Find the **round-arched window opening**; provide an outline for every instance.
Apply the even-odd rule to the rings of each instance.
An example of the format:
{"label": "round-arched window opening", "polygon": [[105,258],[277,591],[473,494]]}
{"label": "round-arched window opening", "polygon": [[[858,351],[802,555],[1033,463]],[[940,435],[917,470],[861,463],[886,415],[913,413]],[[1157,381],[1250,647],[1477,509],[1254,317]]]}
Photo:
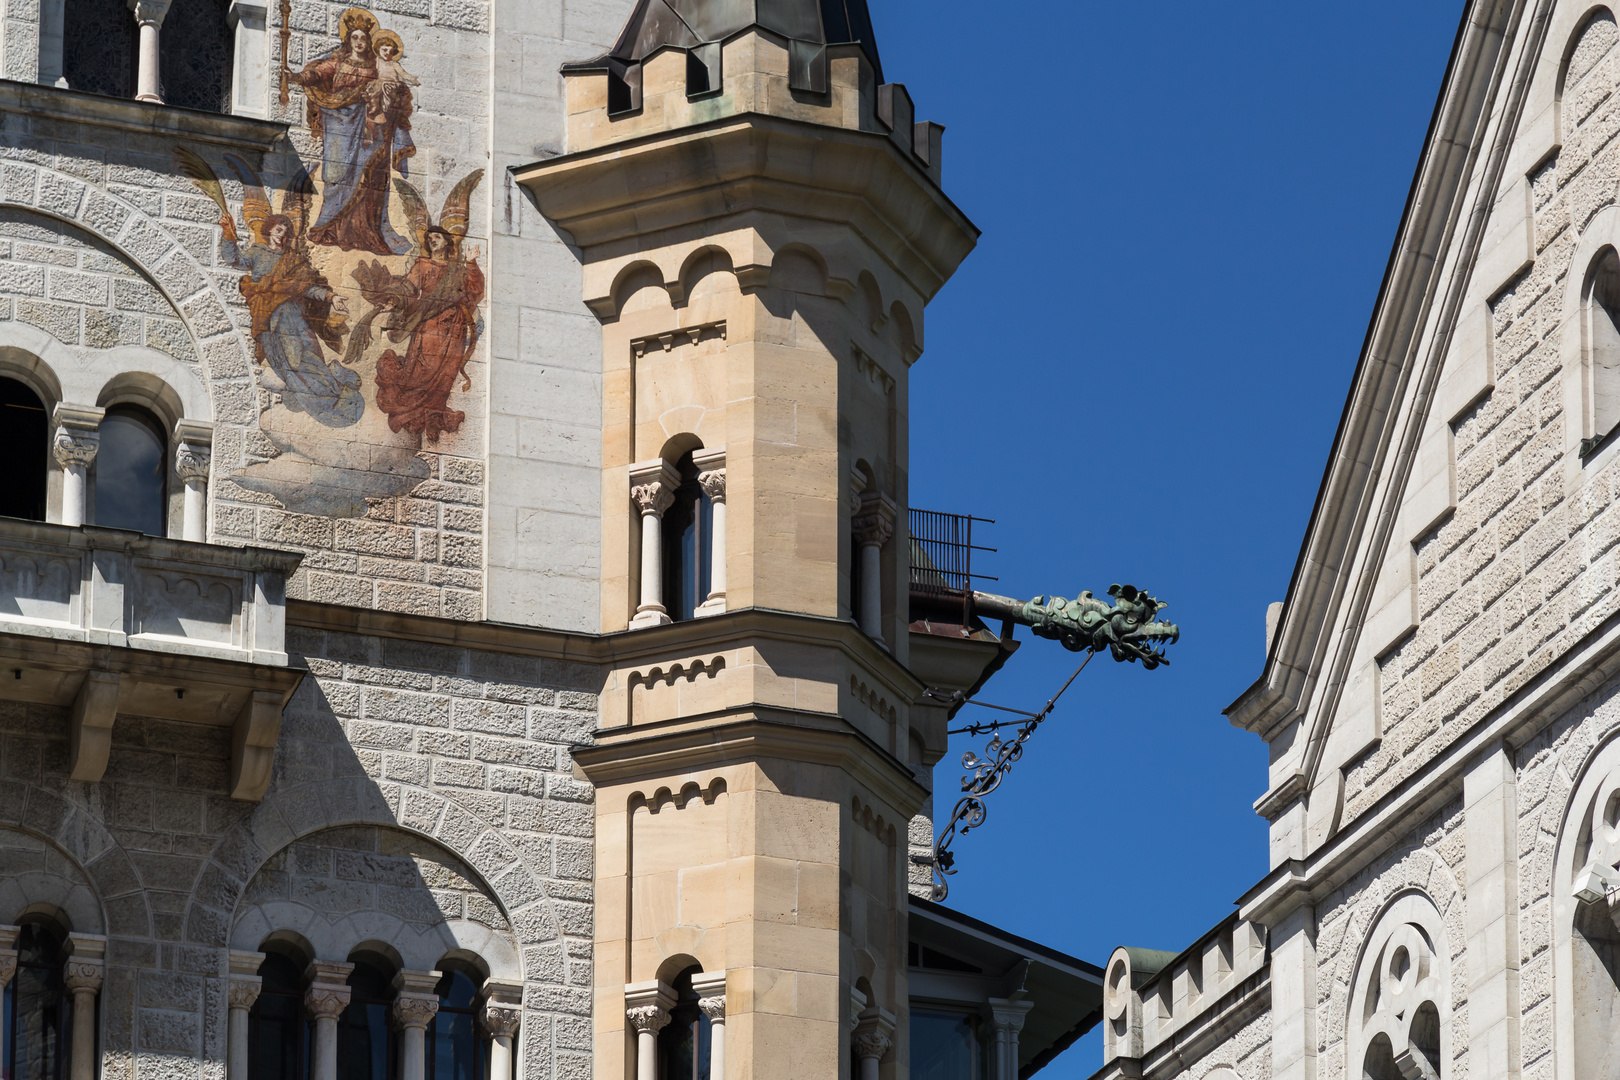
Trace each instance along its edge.
{"label": "round-arched window opening", "polygon": [[100,425],[100,442],[94,462],[94,521],[97,526],[135,531],[161,537],[167,534],[167,439],[155,419],[145,410],[129,406],[116,406],[108,410]]}
{"label": "round-arched window opening", "polygon": [[24,921],[16,942],[18,958],[15,976],[4,992],[5,1028],[4,1062],[9,1080],[62,1080],[71,1038],[71,1010],[61,977],[66,943],[56,928],[46,921]]}
{"label": "round-arched window opening", "polygon": [[662,522],[664,606],[673,621],[685,621],[694,618],[697,609],[706,599],[710,590],[712,573],[710,535],[713,528],[713,505],[698,479],[700,471],[695,464],[691,453],[686,453],[676,466],[681,478],[672,506],[665,511]]}
{"label": "round-arched window opening", "polygon": [[670,1012],[670,1021],[658,1036],[659,1080],[710,1080],[711,1038],[710,1020],[699,1008],[699,996],[692,984],[694,976],[702,973],[701,967],[693,966],[683,971],[671,985],[677,999]]}
{"label": "round-arched window opening", "polygon": [[49,444],[48,415],[38,396],[24,384],[16,380],[0,377],[0,460],[7,462],[7,467],[0,471],[0,516],[43,521],[46,515],[46,484]]}
{"label": "round-arched window opening", "polygon": [[389,1009],[395,995],[390,974],[379,961],[367,955],[356,955],[350,959],[356,965],[346,981],[351,990],[351,1000],[339,1019],[339,1047],[337,1069],[339,1080],[394,1080],[397,1074],[395,1039],[390,1036]]}
{"label": "round-arched window opening", "polygon": [[480,981],[476,974],[458,966],[442,968],[445,972],[436,989],[439,999],[439,1008],[427,1032],[426,1061],[426,1080],[484,1080],[483,1055],[476,1023],[477,1003]]}
{"label": "round-arched window opening", "polygon": [[309,1023],[305,1017],[302,1002],[304,981],[301,967],[290,957],[277,952],[268,952],[258,971],[262,981],[260,993],[249,1012],[248,1080],[304,1080],[308,1075],[310,1045]]}

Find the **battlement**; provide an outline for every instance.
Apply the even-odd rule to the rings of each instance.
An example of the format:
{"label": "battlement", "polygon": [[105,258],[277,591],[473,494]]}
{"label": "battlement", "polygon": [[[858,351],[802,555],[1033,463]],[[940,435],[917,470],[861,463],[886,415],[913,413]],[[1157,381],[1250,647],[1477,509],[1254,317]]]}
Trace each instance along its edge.
{"label": "battlement", "polygon": [[738,115],[762,114],[845,129],[887,134],[904,154],[937,184],[941,184],[942,124],[916,121],[914,105],[903,83],[882,83],[880,71],[859,43],[826,45],[806,53],[801,43],[756,26],[740,32],[723,41],[690,46],[664,45],[634,63],[609,55],[590,62],[565,65],[568,152],[575,153]]}

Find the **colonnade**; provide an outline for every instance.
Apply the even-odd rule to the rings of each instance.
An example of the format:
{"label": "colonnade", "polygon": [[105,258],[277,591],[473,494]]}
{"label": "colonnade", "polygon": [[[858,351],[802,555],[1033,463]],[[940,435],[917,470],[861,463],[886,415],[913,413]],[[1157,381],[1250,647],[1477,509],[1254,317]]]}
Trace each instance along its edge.
{"label": "colonnade", "polygon": [[[677,999],[673,988],[659,979],[625,986],[626,1018],[636,1035],[634,1071],[637,1080],[657,1080],[659,1073],[657,1043],[659,1033],[669,1024]],[[692,986],[698,997],[698,1008],[710,1024],[710,1044],[709,1077],[713,1080],[725,1080],[725,986],[726,972],[722,971],[693,975]]]}
{"label": "colonnade", "polygon": [[[663,517],[674,504],[676,492],[682,482],[679,472],[667,460],[659,459],[630,466],[631,497],[640,513],[641,548],[639,602],[630,624],[632,628],[665,624],[673,621],[664,604]],[[699,469],[698,482],[712,506],[712,526],[707,540],[710,565],[710,588],[704,601],[695,608],[697,617],[717,614],[726,610],[726,485],[725,448],[693,452],[693,464]]]}
{"label": "colonnade", "polygon": [[[106,409],[60,403],[54,409],[52,447],[54,456],[63,469],[61,524],[77,527],[86,524],[90,499],[89,472],[99,450],[100,438],[99,430]],[[175,472],[184,484],[182,540],[195,542],[207,542],[207,494],[211,457],[212,424],[181,419],[175,426],[172,439]]]}

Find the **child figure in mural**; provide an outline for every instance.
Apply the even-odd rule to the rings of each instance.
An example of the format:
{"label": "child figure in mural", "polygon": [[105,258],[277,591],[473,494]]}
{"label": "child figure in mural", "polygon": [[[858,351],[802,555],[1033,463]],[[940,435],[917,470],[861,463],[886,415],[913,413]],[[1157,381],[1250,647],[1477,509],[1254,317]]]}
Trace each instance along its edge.
{"label": "child figure in mural", "polygon": [[239,285],[248,304],[257,359],[271,369],[282,385],[274,388],[289,411],[305,413],[329,428],[356,424],[365,409],[358,372],[327,360],[322,345],[338,352],[347,327],[346,306],[323,275],[312,266],[301,234],[314,188],[302,170],[281,196],[281,212],[273,213],[261,182],[251,167],[233,155],[224,155],[244,187],[243,217],[254,240],[243,246],[218,179],[204,159],[182,147],[175,150],[180,170],[221,208],[222,261],[246,272]]}
{"label": "child figure in mural", "polygon": [[376,55],[376,79],[365,87],[364,94],[367,105],[368,137],[375,139],[389,121],[389,117],[402,114],[408,117],[411,110],[411,93],[409,88],[420,85],[420,80],[406,71],[400,61],[404,56],[403,42],[392,30],[378,29],[371,42]]}
{"label": "child figure in mural", "polygon": [[434,223],[420,194],[403,179],[394,182],[420,242],[405,276],[394,275],[376,259],[351,271],[371,309],[356,326],[349,342],[349,356],[357,359],[371,343],[370,325],[378,316],[387,315],[386,331],[390,342],[410,341],[404,358],[391,348],[377,358],[377,407],[387,415],[392,431],[410,431],[436,443],[442,433],[457,433],[466,414],[448,407],[448,399],[459,377],[465,390],[471,384],[465,370],[480,337],[477,310],[484,293],[484,279],[476,260],[477,250],[464,248],[471,195],[484,173],[480,168],[460,180],[447,195],[438,225]]}
{"label": "child figure in mural", "polygon": [[[350,8],[339,19],[340,43],[330,53],[287,75],[290,80],[304,86],[308,97],[307,118],[312,133],[322,141],[322,204],[308,237],[311,243],[384,255],[406,254],[412,245],[396,233],[389,221],[390,180],[394,170],[408,176],[407,159],[416,153],[409,126],[413,100],[408,85],[417,81],[397,65],[398,55],[404,54],[397,34],[380,30],[376,18],[364,9]],[[386,34],[396,54],[380,69],[375,45]]]}

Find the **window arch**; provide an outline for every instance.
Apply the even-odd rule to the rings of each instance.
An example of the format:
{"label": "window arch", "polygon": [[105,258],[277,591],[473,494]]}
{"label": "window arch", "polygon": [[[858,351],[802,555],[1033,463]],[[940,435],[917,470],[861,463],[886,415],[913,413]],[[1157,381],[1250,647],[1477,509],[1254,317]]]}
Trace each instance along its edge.
{"label": "window arch", "polygon": [[259,994],[249,1012],[249,1080],[305,1080],[309,1073],[309,1025],[303,1010],[303,973],[301,965],[280,952],[269,952],[258,970],[262,982]]}
{"label": "window arch", "polygon": [[1352,1074],[1372,1080],[1404,1080],[1405,1076],[1422,1075],[1444,1078],[1452,1076],[1449,1032],[1444,1018],[1450,1018],[1450,953],[1439,912],[1428,896],[1408,891],[1389,905],[1367,936],[1356,969],[1348,1015],[1352,1031],[1349,1066]]}
{"label": "window arch", "polygon": [[675,465],[681,481],[675,491],[674,502],[664,514],[662,527],[664,606],[672,620],[681,621],[692,619],[710,592],[712,569],[710,535],[713,528],[713,505],[698,478],[700,471],[694,462],[692,452],[687,452]]}
{"label": "window arch", "polygon": [[173,0],[163,22],[159,67],[163,99],[167,104],[220,113],[229,113],[234,37],[227,15],[228,3],[221,0]]}
{"label": "window arch", "polygon": [[720,1080],[710,1076],[712,1033],[710,1020],[699,1007],[699,995],[693,986],[693,977],[701,973],[702,967],[694,965],[683,970],[671,984],[676,1000],[670,1011],[670,1021],[658,1035],[659,1080]]}
{"label": "window arch", "polygon": [[55,926],[42,918],[23,918],[17,940],[18,962],[15,977],[5,991],[4,1062],[9,1080],[60,1080],[65,1074],[71,1035],[71,1006],[63,985],[63,964],[65,957],[65,938]]}
{"label": "window arch", "polygon": [[1599,253],[1588,275],[1582,311],[1583,325],[1587,440],[1582,450],[1587,454],[1604,442],[1620,423],[1620,256],[1612,246]]}
{"label": "window arch", "polygon": [[350,1002],[339,1018],[337,1073],[339,1080],[393,1080],[397,1075],[396,1040],[390,1036],[389,1008],[394,998],[391,967],[382,957],[369,953],[357,953],[349,958],[355,967],[346,980],[351,990]]}
{"label": "window arch", "polygon": [[485,1080],[484,1055],[477,1027],[478,996],[481,979],[476,973],[458,964],[446,963],[440,967],[445,972],[436,989],[439,999],[439,1008],[427,1032],[426,1059],[426,1080]]}
{"label": "window arch", "polygon": [[65,0],[63,11],[62,71],[70,89],[123,98],[133,97],[136,46],[136,24],[125,0]]}
{"label": "window arch", "polygon": [[151,413],[137,406],[119,405],[109,408],[100,425],[100,445],[94,461],[94,521],[98,526],[131,530],[158,536],[167,535],[168,442],[163,430]]}
{"label": "window arch", "polygon": [[46,481],[48,468],[49,436],[48,415],[38,396],[28,386],[14,379],[0,377],[0,459],[8,463],[0,474],[0,516],[42,521],[46,518]]}

